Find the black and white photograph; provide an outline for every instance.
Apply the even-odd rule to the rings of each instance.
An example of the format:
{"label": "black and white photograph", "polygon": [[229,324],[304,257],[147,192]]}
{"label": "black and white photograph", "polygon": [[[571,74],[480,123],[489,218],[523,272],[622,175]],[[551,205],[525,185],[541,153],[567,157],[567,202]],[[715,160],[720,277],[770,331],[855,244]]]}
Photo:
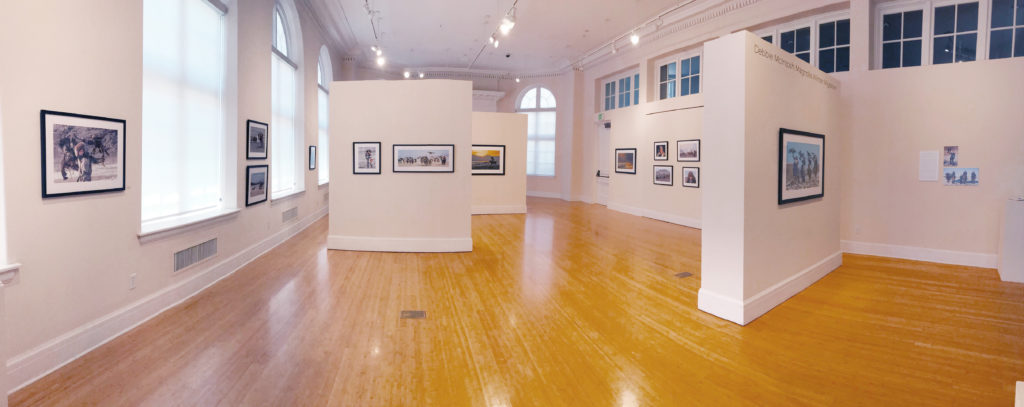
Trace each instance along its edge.
{"label": "black and white photograph", "polygon": [[454,145],[445,145],[395,144],[393,148],[393,172],[418,173],[454,173]]}
{"label": "black and white photograph", "polygon": [[42,173],[42,196],[46,198],[68,195],[121,191],[125,190],[125,136],[126,124],[124,120],[77,114],[42,110],[40,116],[41,125]]}
{"label": "black and white photograph", "polygon": [[[653,165],[653,183],[656,185],[672,186],[674,183],[674,166],[668,165]],[[667,148],[667,142],[666,145]]]}
{"label": "black and white photograph", "polygon": [[380,159],[381,142],[353,142],[353,174],[381,174]]}
{"label": "black and white photograph", "polygon": [[824,193],[824,135],[788,129],[780,129],[779,133],[778,190],[778,205],[823,197]]}
{"label": "black and white photograph", "polygon": [[654,142],[654,161],[666,161],[669,159],[668,152],[668,141],[661,141],[657,142]]}
{"label": "black and white photograph", "polygon": [[317,161],[317,146],[308,146],[308,170],[315,170]]}
{"label": "black and white photograph", "polygon": [[943,167],[957,167],[959,159],[959,146],[944,146]]}
{"label": "black and white photograph", "polygon": [[684,187],[699,188],[700,182],[700,168],[694,167],[682,167],[681,176],[681,185]]}
{"label": "black and white photograph", "polygon": [[979,168],[944,168],[943,177],[944,185],[949,186],[975,186],[979,185]]}
{"label": "black and white photograph", "polygon": [[677,140],[677,162],[699,162],[701,150],[700,145],[700,139],[695,139],[693,140]]}
{"label": "black and white photograph", "polygon": [[636,174],[636,148],[619,148],[615,150],[615,172],[617,173]]}
{"label": "black and white photograph", "polygon": [[268,156],[269,136],[269,126],[265,123],[253,120],[247,120],[247,139],[246,159],[266,159]]}
{"label": "black and white photograph", "polygon": [[472,145],[472,152],[471,175],[505,175],[505,145]]}
{"label": "black and white photograph", "polygon": [[268,165],[253,165],[247,167],[246,187],[245,191],[246,199],[246,206],[250,206],[267,201],[268,193],[269,169]]}

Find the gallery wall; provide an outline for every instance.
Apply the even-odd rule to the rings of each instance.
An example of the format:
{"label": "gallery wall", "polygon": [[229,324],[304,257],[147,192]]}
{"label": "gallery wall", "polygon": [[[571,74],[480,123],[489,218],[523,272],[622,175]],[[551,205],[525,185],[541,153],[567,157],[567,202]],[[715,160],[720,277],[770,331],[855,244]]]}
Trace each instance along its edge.
{"label": "gallery wall", "polygon": [[[326,213],[325,191],[318,191],[316,171],[305,171],[305,193],[243,209],[236,215],[184,229],[179,233],[142,243],[137,236],[140,226],[142,82],[142,3],[136,0],[85,2],[68,0],[8,1],[0,18],[0,38],[7,53],[18,56],[0,60],[2,97],[19,103],[3,105],[4,169],[7,176],[6,198],[10,261],[23,264],[18,277],[6,290],[6,313],[8,366],[12,386],[19,387],[98,345],[231,272]],[[116,118],[127,120],[126,191],[62,198],[42,199],[38,172],[40,167],[39,110],[47,109]],[[242,185],[246,166],[270,161],[245,161],[241,131],[247,118],[270,122],[271,0],[249,0],[230,4],[228,39],[237,39],[237,49],[229,44],[229,55],[238,55],[227,64],[238,68],[237,94],[227,96],[238,101],[227,110],[236,112],[232,150],[237,152],[232,182]],[[324,41],[299,1],[305,58],[302,62],[306,145],[316,144],[315,57]],[[216,237],[220,254],[191,268],[172,273],[173,252]],[[298,208],[297,218],[283,222],[282,212]],[[135,289],[129,289],[130,276],[135,275]],[[234,197],[244,207],[240,189]]]}
{"label": "gallery wall", "polygon": [[[331,249],[351,250],[414,252],[452,252],[472,250],[471,221],[471,201],[472,87],[470,82],[446,80],[409,80],[405,81],[366,81],[336,82],[331,85],[332,103],[330,107],[331,123],[331,215],[327,246]],[[392,150],[394,144],[431,144],[454,145],[454,172],[410,173],[395,173]],[[353,142],[381,142],[380,174],[353,174]],[[387,111],[379,107],[390,106]]]}
{"label": "gallery wall", "polygon": [[472,175],[472,214],[498,214],[527,213],[526,198],[527,189],[526,172],[526,147],[527,118],[525,114],[473,112],[472,117],[472,145],[504,145],[504,175]]}

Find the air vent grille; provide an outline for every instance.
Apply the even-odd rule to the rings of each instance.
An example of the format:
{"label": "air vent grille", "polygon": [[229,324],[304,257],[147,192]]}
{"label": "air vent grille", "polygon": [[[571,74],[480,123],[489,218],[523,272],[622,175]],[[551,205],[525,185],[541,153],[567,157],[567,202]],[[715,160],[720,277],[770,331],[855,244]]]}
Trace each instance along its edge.
{"label": "air vent grille", "polygon": [[298,217],[298,207],[295,207],[288,210],[282,212],[282,222],[286,222],[294,219]]}
{"label": "air vent grille", "polygon": [[177,252],[174,255],[174,271],[177,272],[211,257],[217,254],[217,239],[215,238],[210,240]]}

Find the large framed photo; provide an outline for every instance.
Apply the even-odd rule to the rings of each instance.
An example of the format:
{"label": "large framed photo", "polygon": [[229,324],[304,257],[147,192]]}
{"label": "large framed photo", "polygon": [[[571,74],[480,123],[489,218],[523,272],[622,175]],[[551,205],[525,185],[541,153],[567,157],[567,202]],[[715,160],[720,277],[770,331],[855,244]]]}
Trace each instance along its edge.
{"label": "large framed photo", "polygon": [[698,138],[693,140],[677,140],[677,162],[700,162],[700,156],[701,152],[700,141]]}
{"label": "large framed photo", "polygon": [[454,145],[396,144],[393,147],[393,172],[400,173],[454,173]]}
{"label": "large framed photo", "polygon": [[247,167],[246,187],[245,191],[246,195],[246,206],[252,206],[266,201],[268,196],[269,169],[268,165],[253,165]]}
{"label": "large framed photo", "polygon": [[684,187],[699,188],[700,184],[700,168],[694,167],[682,167],[681,177],[681,185]]}
{"label": "large framed photo", "polygon": [[317,146],[312,146],[312,145],[308,147],[309,152],[308,153],[308,170],[316,170],[317,156]]}
{"label": "large framed photo", "polygon": [[979,168],[958,168],[950,167],[948,168],[944,168],[944,185],[949,186],[957,185],[960,186],[975,186],[979,185]]}
{"label": "large framed photo", "polygon": [[782,128],[779,132],[778,197],[779,205],[811,199],[824,197],[824,178],[825,140],[824,135]]}
{"label": "large framed photo", "polygon": [[636,148],[619,148],[615,150],[615,173],[636,174]]}
{"label": "large framed photo", "polygon": [[381,174],[381,169],[380,162],[381,146],[381,142],[353,142],[353,174]]}
{"label": "large framed photo", "polygon": [[471,175],[496,175],[501,176],[505,175],[505,145],[472,145],[472,156]]}
{"label": "large framed photo", "polygon": [[41,159],[42,197],[47,198],[60,196],[95,193],[125,190],[125,143],[126,120],[42,110],[40,114],[41,130]]}
{"label": "large framed photo", "polygon": [[674,183],[673,176],[674,178],[674,167],[670,165],[653,165],[653,184],[658,185],[672,186]]}
{"label": "large framed photo", "polygon": [[658,142],[654,142],[654,161],[666,161],[669,159],[668,154],[668,141],[660,141]]}
{"label": "large framed photo", "polygon": [[266,159],[268,156],[269,134],[269,129],[268,124],[252,120],[247,120],[246,155],[246,159]]}

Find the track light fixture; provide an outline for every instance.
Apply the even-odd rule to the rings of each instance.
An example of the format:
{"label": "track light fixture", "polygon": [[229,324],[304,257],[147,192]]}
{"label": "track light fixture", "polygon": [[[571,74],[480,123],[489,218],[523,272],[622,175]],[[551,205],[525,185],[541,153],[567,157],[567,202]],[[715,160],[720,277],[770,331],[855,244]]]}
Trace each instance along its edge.
{"label": "track light fixture", "polygon": [[515,80],[516,83],[520,83],[521,81],[519,77],[516,77]]}
{"label": "track light fixture", "polygon": [[376,62],[378,66],[383,66],[386,64],[386,60],[383,56],[379,56],[376,58]]}
{"label": "track light fixture", "polygon": [[491,44],[495,43],[496,39],[494,35],[492,34],[489,38],[489,43]]}
{"label": "track light fixture", "polygon": [[634,46],[639,44],[640,38],[638,34],[634,31],[631,35],[630,37],[630,41]]}
{"label": "track light fixture", "polygon": [[495,40],[493,43],[494,48],[498,48],[499,46],[499,42],[500,42],[499,40]]}
{"label": "track light fixture", "polygon": [[503,35],[507,35],[514,27],[516,23],[516,19],[515,16],[516,12],[516,8],[512,7],[509,13],[504,16],[500,25],[499,29]]}
{"label": "track light fixture", "polygon": [[425,74],[422,72],[420,72],[418,76],[421,80],[422,79],[425,77]]}
{"label": "track light fixture", "polygon": [[412,74],[408,71],[404,71],[403,73],[403,77],[406,79],[409,79],[411,75]]}

